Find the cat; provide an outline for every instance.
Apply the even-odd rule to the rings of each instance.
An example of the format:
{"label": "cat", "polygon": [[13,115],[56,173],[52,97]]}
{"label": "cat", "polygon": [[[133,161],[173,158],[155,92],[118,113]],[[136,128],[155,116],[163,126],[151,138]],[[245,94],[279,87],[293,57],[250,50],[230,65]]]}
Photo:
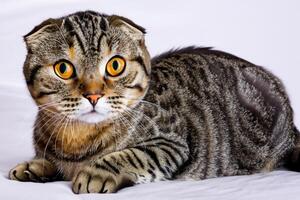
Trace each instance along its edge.
{"label": "cat", "polygon": [[24,37],[27,48],[27,55],[23,70],[27,85],[31,95],[39,108],[34,127],[33,140],[36,154],[33,160],[19,164],[9,172],[9,179],[23,181],[43,182],[59,180],[71,180],[73,193],[110,193],[134,184],[176,179],[191,180],[199,180],[216,177],[250,174],[272,170],[287,163],[298,170],[299,133],[293,122],[293,111],[283,85],[279,79],[263,68],[230,54],[209,48],[194,47],[172,50],[151,59],[146,47],[144,38],[145,29],[126,18],[114,15],[106,15],[91,11],[73,13],[64,17],[44,21]]}

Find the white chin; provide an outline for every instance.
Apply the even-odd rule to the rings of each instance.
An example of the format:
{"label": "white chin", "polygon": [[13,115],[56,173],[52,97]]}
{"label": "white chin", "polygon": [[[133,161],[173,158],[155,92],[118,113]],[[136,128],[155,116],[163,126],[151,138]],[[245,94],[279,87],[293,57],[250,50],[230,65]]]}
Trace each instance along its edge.
{"label": "white chin", "polygon": [[89,123],[98,123],[105,120],[106,118],[107,120],[107,116],[104,115],[96,112],[91,112],[84,114],[80,115],[77,119],[84,122]]}

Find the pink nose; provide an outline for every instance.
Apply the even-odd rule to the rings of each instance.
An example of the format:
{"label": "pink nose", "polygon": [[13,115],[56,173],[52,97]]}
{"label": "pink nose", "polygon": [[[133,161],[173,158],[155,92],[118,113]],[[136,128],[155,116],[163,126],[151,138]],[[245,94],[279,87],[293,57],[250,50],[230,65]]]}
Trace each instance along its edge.
{"label": "pink nose", "polygon": [[95,106],[100,98],[104,95],[102,94],[84,94],[83,96],[88,99],[93,106]]}

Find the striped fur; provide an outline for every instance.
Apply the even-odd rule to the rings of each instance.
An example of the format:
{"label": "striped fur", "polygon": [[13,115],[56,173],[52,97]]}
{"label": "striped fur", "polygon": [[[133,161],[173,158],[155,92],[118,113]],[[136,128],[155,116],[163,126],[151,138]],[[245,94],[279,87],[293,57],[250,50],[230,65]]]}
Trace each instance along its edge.
{"label": "striped fur", "polygon": [[[293,123],[293,112],[285,90],[279,79],[264,69],[232,55],[207,48],[190,47],[165,53],[150,60],[144,41],[145,30],[124,17],[103,15],[90,11],[72,14],[63,18],[46,20],[25,36],[28,52],[24,67],[24,73],[30,93],[39,107],[34,130],[34,143],[36,156],[32,161],[20,164],[11,170],[9,176],[12,180],[42,182],[59,179],[72,180],[72,188],[75,193],[102,193],[115,192],[121,188],[139,183],[175,179],[190,179],[197,180],[221,176],[240,175],[272,170],[281,165],[292,155],[291,163],[297,166],[299,151],[298,132]],[[87,101],[83,96],[88,92],[93,94],[101,91],[102,96],[98,103],[110,109],[104,117],[87,122],[85,118],[80,118],[80,113]],[[126,74],[116,78],[109,77],[102,72],[106,62],[115,54],[123,56],[127,62]],[[53,72],[53,64],[62,59],[73,63],[76,71],[76,76],[70,80],[60,80]]]}

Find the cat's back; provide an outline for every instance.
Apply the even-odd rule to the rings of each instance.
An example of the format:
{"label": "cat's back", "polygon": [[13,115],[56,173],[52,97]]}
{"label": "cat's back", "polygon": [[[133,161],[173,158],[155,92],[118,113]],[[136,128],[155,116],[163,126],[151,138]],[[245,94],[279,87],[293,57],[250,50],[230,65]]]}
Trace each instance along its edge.
{"label": "cat's back", "polygon": [[170,77],[174,73],[173,75],[177,76],[177,72],[182,72],[181,76],[187,76],[196,75],[197,77],[197,72],[204,73],[208,76],[217,76],[221,79],[225,72],[233,73],[236,70],[241,70],[247,68],[253,68],[262,70],[266,72],[267,71],[245,60],[234,55],[221,51],[215,50],[209,47],[199,47],[191,46],[186,48],[178,49],[173,49],[169,51],[159,55],[153,58],[151,62],[152,66],[152,77],[155,78],[156,74],[164,74],[164,78],[169,78],[166,72],[171,72]]}
{"label": "cat's back", "polygon": [[184,95],[194,95],[200,92],[209,93],[211,94],[229,91],[238,95],[241,99],[249,94],[248,97],[252,95],[259,96],[259,93],[269,93],[270,97],[265,99],[271,101],[272,98],[276,98],[280,96],[284,100],[280,103],[290,104],[283,85],[279,79],[266,69],[251,63],[243,59],[225,52],[214,50],[209,48],[196,47],[192,46],[185,48],[176,50],[172,50],[155,57],[152,60],[152,68],[150,89],[159,94],[170,91],[179,93],[180,95],[182,90]]}
{"label": "cat's back", "polygon": [[204,87],[207,89],[207,87],[211,81],[218,85],[222,86],[225,80],[227,84],[233,84],[235,78],[236,72],[241,71],[246,67],[251,68],[256,67],[251,63],[230,54],[224,52],[213,50],[209,48],[196,47],[192,46],[183,49],[171,50],[153,58],[152,61],[152,68],[151,79],[153,82],[162,84],[162,90],[164,90],[164,84],[168,84],[171,90],[176,90],[186,86],[190,89],[200,89]]}
{"label": "cat's back", "polygon": [[252,115],[260,121],[265,121],[264,125],[271,129],[275,124],[279,114],[283,110],[292,116],[292,111],[289,100],[284,87],[280,80],[270,72],[263,68],[233,55],[221,51],[213,50],[209,48],[187,47],[187,48],[171,51],[165,53],[152,59],[152,67],[150,88],[146,98],[151,101],[158,103],[165,109],[178,109],[182,113],[189,113],[203,111],[211,111],[218,116],[223,115],[229,115],[229,110],[235,112],[233,119],[237,116],[249,114],[251,119]]}
{"label": "cat's back", "polygon": [[[258,170],[276,165],[277,161],[268,158],[282,158],[293,145],[294,137],[293,113],[283,85],[279,79],[268,71],[247,61],[227,53],[206,48],[187,47],[189,48],[172,51],[153,58],[152,63],[151,82],[150,87],[145,99],[156,104],[180,121],[176,130],[180,130],[180,134],[188,134],[187,139],[190,143],[191,149],[195,150],[193,157],[199,158],[197,162],[207,163],[205,167],[200,165],[206,171],[202,177],[213,177],[222,174],[235,174],[250,170]],[[189,173],[194,169],[190,169]]]}

